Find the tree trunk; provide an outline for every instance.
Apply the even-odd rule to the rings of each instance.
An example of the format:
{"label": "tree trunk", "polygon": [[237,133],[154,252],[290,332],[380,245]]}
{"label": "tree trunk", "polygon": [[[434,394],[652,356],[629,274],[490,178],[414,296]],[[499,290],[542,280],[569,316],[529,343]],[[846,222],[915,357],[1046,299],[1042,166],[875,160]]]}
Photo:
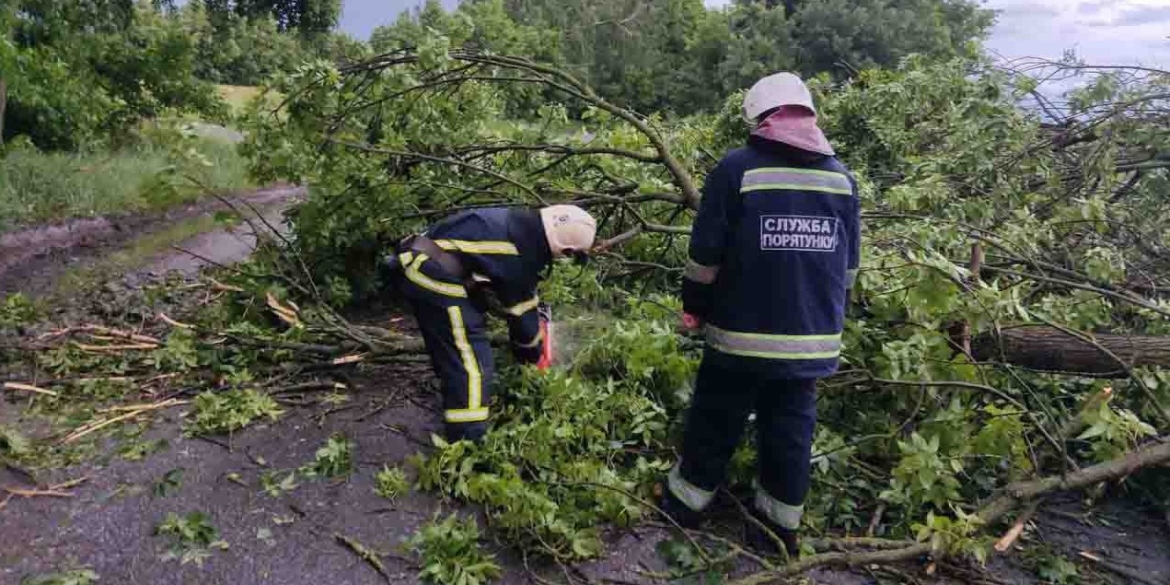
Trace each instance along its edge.
{"label": "tree trunk", "polygon": [[4,144],[4,122],[6,106],[7,93],[6,80],[0,77],[0,145]]}
{"label": "tree trunk", "polygon": [[[1131,336],[1104,334],[1097,334],[1092,337],[1105,351],[1093,344],[1056,328],[1047,326],[1025,326],[1001,331],[998,337],[991,333],[980,335],[972,346],[974,355],[978,361],[1001,361],[1039,371],[1076,373],[1099,377],[1127,377],[1129,368],[1144,366],[1170,367],[1170,336]],[[1112,353],[1125,364],[1120,363],[1107,352]]]}

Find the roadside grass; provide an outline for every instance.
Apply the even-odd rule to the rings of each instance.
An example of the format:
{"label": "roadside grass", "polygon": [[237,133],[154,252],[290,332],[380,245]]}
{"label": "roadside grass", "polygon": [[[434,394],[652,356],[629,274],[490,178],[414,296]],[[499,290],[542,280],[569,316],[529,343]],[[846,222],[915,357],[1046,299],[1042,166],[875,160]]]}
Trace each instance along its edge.
{"label": "roadside grass", "polygon": [[253,86],[217,85],[216,88],[220,96],[229,106],[233,113],[238,113],[243,109],[247,102],[260,93],[260,88]]}
{"label": "roadside grass", "polygon": [[[163,208],[197,199],[205,194],[195,187],[161,195],[155,191],[159,175],[170,166],[166,148],[148,143],[122,150],[81,153],[43,153],[31,148],[12,148],[0,161],[0,234],[25,225],[57,220],[108,214],[122,214]],[[245,162],[236,152],[234,145],[219,141],[199,140],[195,147],[212,165],[203,173],[203,180],[210,189],[218,192],[250,187]]]}

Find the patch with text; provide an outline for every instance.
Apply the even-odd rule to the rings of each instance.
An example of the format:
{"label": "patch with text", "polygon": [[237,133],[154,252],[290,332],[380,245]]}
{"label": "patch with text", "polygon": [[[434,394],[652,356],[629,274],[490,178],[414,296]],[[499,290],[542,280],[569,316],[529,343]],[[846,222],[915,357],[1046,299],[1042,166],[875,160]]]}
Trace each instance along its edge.
{"label": "patch with text", "polygon": [[834,252],[838,244],[838,219],[834,217],[806,216],[788,216],[766,215],[760,217],[760,250],[780,250],[818,252]]}

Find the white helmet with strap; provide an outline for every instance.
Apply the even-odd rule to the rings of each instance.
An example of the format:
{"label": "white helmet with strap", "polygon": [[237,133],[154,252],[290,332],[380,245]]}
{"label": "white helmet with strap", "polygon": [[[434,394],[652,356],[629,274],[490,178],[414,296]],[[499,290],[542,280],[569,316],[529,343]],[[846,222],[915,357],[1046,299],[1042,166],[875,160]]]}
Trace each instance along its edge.
{"label": "white helmet with strap", "polygon": [[551,252],[554,258],[564,256],[568,252],[584,253],[589,251],[593,246],[596,235],[596,222],[592,216],[580,207],[569,205],[552,205],[541,209],[540,213]]}
{"label": "white helmet with strap", "polygon": [[753,125],[758,122],[761,115],[770,110],[783,106],[793,105],[807,107],[815,116],[816,112],[810,91],[805,84],[797,75],[787,72],[781,72],[763,78],[756,82],[748,91],[743,102],[743,114],[745,121]]}

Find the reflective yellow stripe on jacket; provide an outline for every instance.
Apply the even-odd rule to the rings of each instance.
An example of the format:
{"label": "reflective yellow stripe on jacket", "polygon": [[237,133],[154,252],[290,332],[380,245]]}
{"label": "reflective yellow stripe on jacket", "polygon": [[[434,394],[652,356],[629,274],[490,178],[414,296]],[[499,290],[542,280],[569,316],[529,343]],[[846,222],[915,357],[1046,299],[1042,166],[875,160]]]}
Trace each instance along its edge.
{"label": "reflective yellow stripe on jacket", "polygon": [[533,298],[510,307],[508,307],[504,310],[510,315],[518,317],[523,315],[528,312],[535,309],[539,306],[539,299],[536,297]]}
{"label": "reflective yellow stripe on jacket", "polygon": [[519,255],[519,251],[513,243],[506,241],[477,241],[445,239],[439,239],[434,242],[441,248],[448,251],[456,250],[467,253],[476,254]]}
{"label": "reflective yellow stripe on jacket", "polygon": [[839,357],[842,345],[842,337],[841,333],[826,335],[778,335],[727,331],[711,325],[706,326],[706,341],[713,348],[724,353],[749,357],[784,360],[827,359]]}
{"label": "reflective yellow stripe on jacket", "polygon": [[743,175],[740,192],[787,189],[813,191],[843,195],[853,195],[852,184],[846,175],[837,172],[808,169],[780,167],[769,168],[765,167],[749,170]]}

